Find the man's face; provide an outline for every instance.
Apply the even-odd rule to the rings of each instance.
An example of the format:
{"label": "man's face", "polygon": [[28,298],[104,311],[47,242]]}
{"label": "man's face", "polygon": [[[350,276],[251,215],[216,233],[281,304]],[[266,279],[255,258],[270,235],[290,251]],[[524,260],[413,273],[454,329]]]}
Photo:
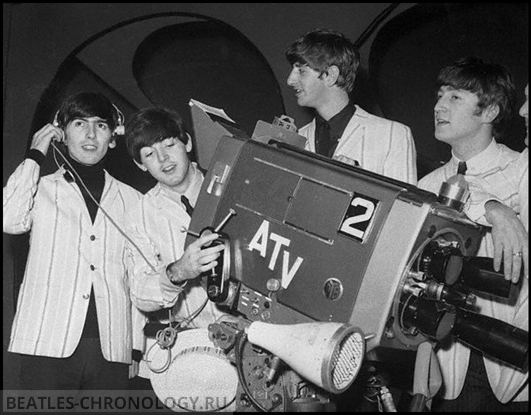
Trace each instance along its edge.
{"label": "man's face", "polygon": [[74,119],[68,123],[65,129],[65,144],[71,157],[78,162],[85,165],[94,165],[101,161],[106,154],[109,147],[114,148],[116,143],[112,135],[112,131],[106,121],[98,117],[89,117],[87,118],[78,118]]}
{"label": "man's face", "polygon": [[319,72],[304,64],[295,63],[292,68],[287,80],[287,84],[295,90],[298,105],[306,107],[318,108],[322,105],[326,103],[326,85],[324,79],[321,77]]}
{"label": "man's face", "polygon": [[187,152],[189,151],[186,145],[176,138],[170,137],[146,147],[141,148],[140,152],[141,164],[137,163],[142,170],[147,171],[159,182],[169,187],[173,188],[178,187],[184,183],[188,173],[190,164]]}
{"label": "man's face", "polygon": [[473,138],[479,133],[484,123],[482,116],[478,109],[478,104],[479,100],[476,94],[463,90],[456,90],[444,85],[438,92],[437,102],[434,108],[435,136],[438,140],[451,144]]}
{"label": "man's face", "polygon": [[519,114],[525,119],[526,127],[526,136],[524,141],[526,146],[530,145],[529,144],[529,136],[528,115],[528,84],[525,89],[525,101],[521,107],[519,111]]}

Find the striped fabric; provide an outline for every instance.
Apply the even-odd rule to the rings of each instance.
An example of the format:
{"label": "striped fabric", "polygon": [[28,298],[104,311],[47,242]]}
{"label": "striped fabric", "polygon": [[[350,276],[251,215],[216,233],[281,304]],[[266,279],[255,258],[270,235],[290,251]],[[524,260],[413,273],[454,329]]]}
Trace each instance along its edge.
{"label": "striped fabric", "polygon": [[[510,149],[504,145],[497,143],[493,141],[486,150],[467,162],[467,171],[465,175],[471,194],[466,206],[465,212],[469,218],[484,225],[488,225],[484,217],[485,212],[484,203],[489,200],[497,200],[512,208],[517,214],[521,211],[518,187],[520,181],[527,170],[523,162],[516,162],[521,158],[521,154]],[[438,193],[442,183],[457,173],[459,161],[454,155],[448,163],[423,178],[419,182],[419,187]]]}
{"label": "striped fabric", "polygon": [[526,147],[519,158],[517,162],[512,165],[515,173],[510,176],[516,178],[515,183],[518,187],[519,191],[519,208],[520,218],[528,231],[529,219],[528,215],[529,195],[529,159],[528,148]]}
{"label": "striped fabric", "polygon": [[[467,209],[477,212],[471,216],[477,216],[481,206],[488,199],[484,196],[489,193],[495,198],[519,213],[522,207],[519,195],[519,187],[524,177],[519,175],[527,174],[527,169],[523,165],[518,166],[521,154],[493,141],[482,153],[466,161],[468,167],[465,177],[470,186],[472,200]],[[518,299],[503,300],[488,296],[478,296],[477,305],[480,313],[509,323],[528,331],[528,279],[525,277]],[[528,401],[528,385],[518,392],[527,379],[527,374],[484,357],[487,374],[493,391],[500,402],[506,403],[518,393],[514,401]],[[461,392],[466,374],[470,353],[470,349],[461,343],[455,341],[449,349],[439,351],[438,356],[441,366],[445,387],[444,399],[455,399]],[[419,180],[419,187],[437,194],[442,183],[456,173],[459,161],[455,156],[448,163]],[[494,252],[491,234],[487,232],[476,255],[492,257]]]}
{"label": "striped fabric", "polygon": [[[126,271],[125,239],[99,209],[93,225],[78,185],[65,180],[61,171],[39,179],[40,168],[34,160],[27,159],[20,165],[9,179],[3,190],[3,228],[5,233],[18,234],[31,231],[30,247],[24,279],[21,286],[8,351],[18,353],[62,358],[71,356],[79,342],[84,325],[92,286],[94,288],[103,357],[112,362],[130,363],[132,343],[131,330],[131,302],[129,294],[129,283]],[[142,195],[136,190],[116,180],[105,171],[105,184],[100,204],[120,226],[124,228],[124,213],[128,207],[136,205]]]}
{"label": "striped fabric", "polygon": [[[348,124],[341,138],[334,153],[334,157],[342,155],[359,162],[362,168],[394,179],[416,185],[417,181],[416,156],[416,148],[410,128],[403,124],[372,115],[356,105],[356,112]],[[315,137],[316,123],[315,119],[300,129],[299,134],[304,136],[308,139],[306,149],[315,153]]]}
{"label": "striped fabric", "polygon": [[[144,196],[139,209],[133,212],[129,234],[134,236],[133,240],[154,266],[155,271],[149,266],[136,249],[131,249],[134,265],[134,271],[133,284],[136,284],[133,295],[133,301],[142,311],[154,311],[161,308],[173,307],[172,315],[178,320],[188,317],[201,306],[207,297],[205,290],[200,284],[199,279],[189,281],[182,293],[170,282],[165,273],[165,269],[168,264],[177,260],[183,255],[185,242],[187,234],[180,231],[182,227],[188,228],[190,221],[190,217],[186,212],[186,208],[181,201],[180,195],[159,183]],[[205,328],[224,314],[219,310],[215,304],[209,301],[203,310],[188,327],[193,328]],[[185,194],[194,207],[203,181],[203,175],[197,168],[196,164],[192,163],[191,167],[194,173],[194,181]],[[140,366],[140,376],[149,378],[149,371],[143,361]],[[156,314],[160,321],[167,322],[168,312],[165,310]],[[156,286],[146,283],[151,279],[156,279],[161,283]],[[154,342],[149,338],[144,351],[148,350]]]}

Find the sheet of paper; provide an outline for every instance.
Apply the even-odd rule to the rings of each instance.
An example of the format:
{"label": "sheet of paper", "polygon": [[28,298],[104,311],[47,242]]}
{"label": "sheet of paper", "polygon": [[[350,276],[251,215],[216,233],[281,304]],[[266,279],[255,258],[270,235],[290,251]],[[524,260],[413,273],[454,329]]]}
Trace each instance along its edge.
{"label": "sheet of paper", "polygon": [[190,106],[195,105],[197,106],[207,113],[209,113],[215,115],[219,117],[227,120],[235,124],[236,122],[227,115],[223,109],[220,109],[200,102],[194,99],[190,99],[189,104]]}

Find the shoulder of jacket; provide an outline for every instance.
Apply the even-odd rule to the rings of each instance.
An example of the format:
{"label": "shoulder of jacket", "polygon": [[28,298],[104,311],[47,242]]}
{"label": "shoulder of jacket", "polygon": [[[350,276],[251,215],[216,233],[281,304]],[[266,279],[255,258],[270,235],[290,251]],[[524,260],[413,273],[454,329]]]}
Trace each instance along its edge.
{"label": "shoulder of jacket", "polygon": [[106,173],[108,178],[119,188],[120,192],[124,193],[132,197],[139,199],[142,197],[142,193],[137,190],[131,186],[115,178],[107,172]]}
{"label": "shoulder of jacket", "polygon": [[498,143],[497,142],[497,146],[502,156],[507,158],[513,160],[520,158],[524,153],[519,152],[510,148],[504,144]]}
{"label": "shoulder of jacket", "polygon": [[422,187],[422,184],[433,180],[437,180],[440,181],[440,177],[445,175],[445,171],[448,167],[449,163],[448,162],[443,165],[433,170],[421,178],[418,182],[418,187]]}
{"label": "shoulder of jacket", "polygon": [[370,113],[360,107],[356,105],[356,111],[355,115],[356,115],[362,119],[365,119],[367,123],[370,123],[379,126],[386,126],[384,127],[392,126],[393,128],[397,128],[402,129],[406,131],[410,131],[410,127],[400,122],[392,120],[379,116]]}

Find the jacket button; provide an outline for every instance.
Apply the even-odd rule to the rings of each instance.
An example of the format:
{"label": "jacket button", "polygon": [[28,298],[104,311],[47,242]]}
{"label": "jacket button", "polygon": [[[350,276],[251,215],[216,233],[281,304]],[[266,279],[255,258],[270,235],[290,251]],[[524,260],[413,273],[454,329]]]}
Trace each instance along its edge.
{"label": "jacket button", "polygon": [[89,294],[85,294],[81,297],[86,300],[90,298],[90,295]]}
{"label": "jacket button", "polygon": [[95,235],[91,235],[90,238],[91,241],[94,241],[96,239]]}
{"label": "jacket button", "polygon": [[94,265],[90,265],[90,268],[93,272],[95,270],[95,266]]}

